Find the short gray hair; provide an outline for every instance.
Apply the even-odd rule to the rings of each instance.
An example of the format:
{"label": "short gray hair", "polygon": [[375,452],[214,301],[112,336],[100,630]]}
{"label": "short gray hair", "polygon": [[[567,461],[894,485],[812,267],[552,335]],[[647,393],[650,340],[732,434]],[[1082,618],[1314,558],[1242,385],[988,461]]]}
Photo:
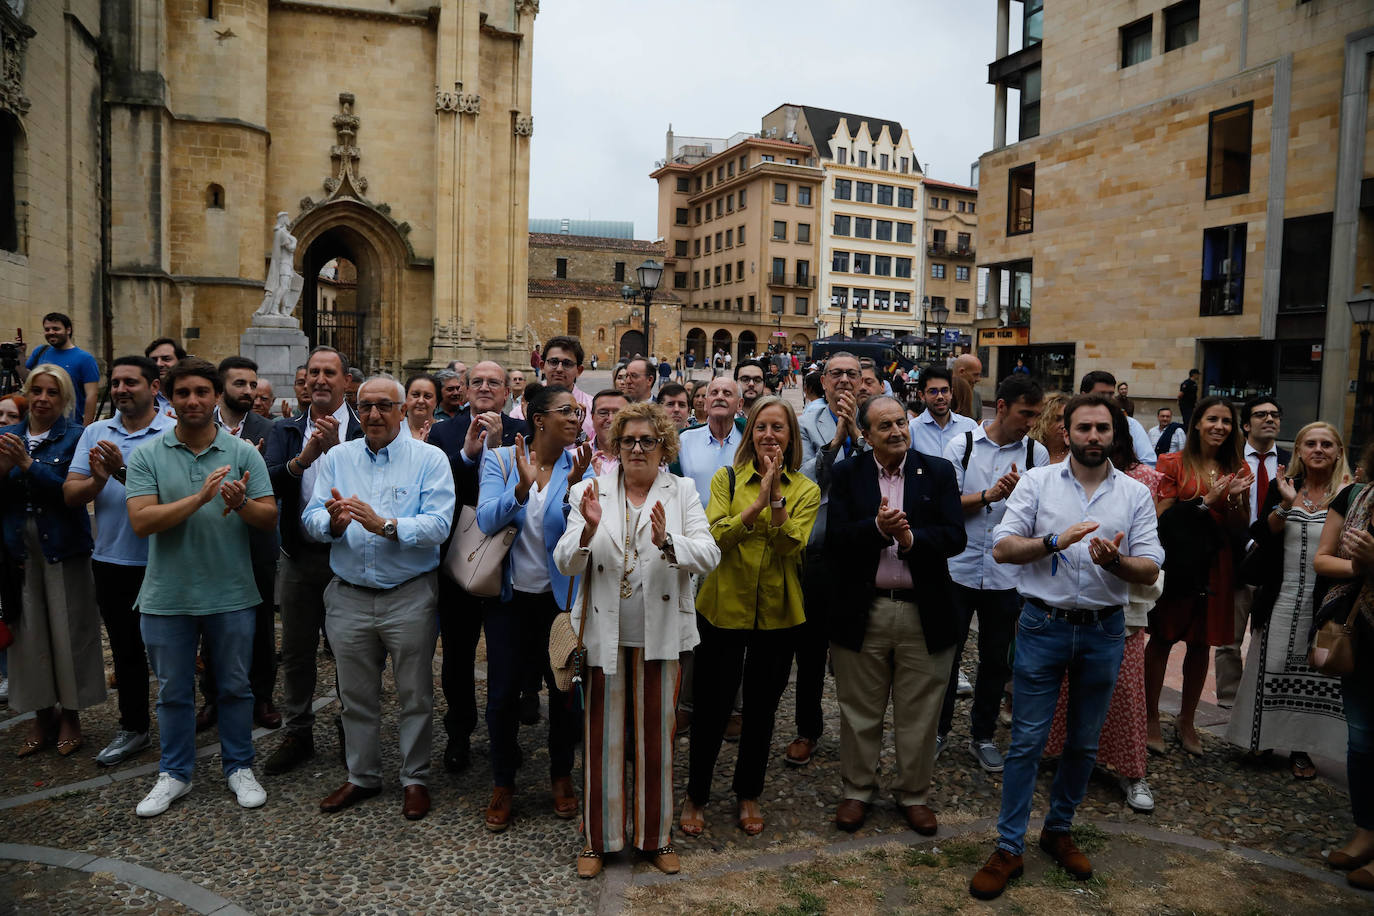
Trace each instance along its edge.
{"label": "short gray hair", "polygon": [[461,377],[458,373],[450,369],[443,369],[436,373],[434,376],[442,388],[443,383],[452,379],[460,379]]}
{"label": "short gray hair", "polygon": [[394,387],[396,394],[396,399],[398,403],[404,404],[405,400],[405,392],[401,382],[391,375],[386,373],[382,373],[366,378],[359,387],[359,392],[365,386],[374,382],[384,382],[389,384]]}
{"label": "short gray hair", "polygon": [[907,410],[906,405],[895,396],[886,394],[877,394],[867,399],[860,404],[858,409],[857,418],[860,428],[865,431],[869,430],[868,416],[872,407],[880,401],[889,401],[897,405],[905,415]]}

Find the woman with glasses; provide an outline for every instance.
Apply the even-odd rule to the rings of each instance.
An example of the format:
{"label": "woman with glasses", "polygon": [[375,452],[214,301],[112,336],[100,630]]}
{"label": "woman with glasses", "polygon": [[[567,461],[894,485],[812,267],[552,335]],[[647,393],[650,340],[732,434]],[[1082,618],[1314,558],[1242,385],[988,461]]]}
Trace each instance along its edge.
{"label": "woman with glasses", "polygon": [[528,444],[517,434],[514,445],[485,452],[476,518],[482,531],[492,536],[511,524],[518,530],[504,563],[500,602],[487,602],[483,620],[486,640],[488,697],[486,713],[494,789],[485,817],[486,827],[495,833],[506,829],[511,821],[516,772],[521,761],[518,739],[522,679],[530,665],[540,668],[549,694],[548,750],[554,814],[566,819],[577,815],[578,805],[571,781],[578,718],[569,696],[556,688],[549,665],[547,647],[553,618],[567,607],[569,580],[552,562],[552,552],[564,530],[567,487],[581,480],[592,458],[590,445],[570,452],[578,436],[584,414],[568,388],[530,384],[526,390],[527,419],[533,430]]}
{"label": "woman with glasses", "polygon": [[[587,650],[586,715],[584,722],[585,845],[578,859],[578,876],[591,879],[601,872],[603,855],[624,848],[627,814],[632,824],[632,844],[665,873],[676,873],[681,866],[670,842],[673,811],[673,744],[680,655],[698,644],[690,573],[707,573],[721,558],[692,480],[669,474],[663,467],[677,457],[678,438],[667,413],[656,404],[640,403],[621,408],[611,426],[612,441],[621,453],[618,468],[570,490],[571,515],[554,555],[559,569],[567,575],[582,575],[582,591],[573,606],[573,626],[579,626],[582,607],[590,610],[583,633]],[[626,755],[634,757],[634,798],[624,792]],[[627,752],[626,733],[633,726],[634,748]]]}
{"label": "woman with glasses", "polygon": [[802,555],[818,513],[820,494],[817,485],[799,472],[803,448],[797,418],[790,404],[778,397],[763,397],[752,406],[733,465],[718,470],[713,477],[707,517],[722,559],[706,578],[696,600],[701,641],[695,656],[694,706],[687,793],[680,819],[681,830],[692,837],[704,831],[704,812],[720,748],[737,690],[743,685],[744,715],[733,781],[739,827],[753,837],[765,827],[758,800],[762,792],[777,707],[790,673],[796,628],[805,621],[800,576]]}

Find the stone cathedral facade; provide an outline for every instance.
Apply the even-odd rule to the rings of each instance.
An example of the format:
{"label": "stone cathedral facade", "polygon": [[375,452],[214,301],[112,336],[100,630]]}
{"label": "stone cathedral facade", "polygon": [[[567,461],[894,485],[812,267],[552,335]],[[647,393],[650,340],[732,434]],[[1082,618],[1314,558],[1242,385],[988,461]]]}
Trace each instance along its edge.
{"label": "stone cathedral facade", "polygon": [[[453,359],[525,360],[532,337],[526,318],[531,72],[535,0],[0,0],[0,338],[21,326],[30,345],[41,343],[40,316],[53,309],[73,315],[76,342],[102,359],[142,349],[155,336],[178,338],[193,353],[217,358],[238,351],[238,339],[260,302],[275,217],[284,211],[296,239],[295,268],[305,279],[298,316],[312,343],[334,343],[367,371],[440,366]],[[356,294],[348,310],[323,305],[316,278],[336,258],[356,267]]]}

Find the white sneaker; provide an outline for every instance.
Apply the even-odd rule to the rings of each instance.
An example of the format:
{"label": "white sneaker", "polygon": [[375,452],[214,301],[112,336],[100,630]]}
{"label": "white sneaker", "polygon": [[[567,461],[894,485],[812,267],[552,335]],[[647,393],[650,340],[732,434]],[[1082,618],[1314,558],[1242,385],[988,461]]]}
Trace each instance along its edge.
{"label": "white sneaker", "polygon": [[183,782],[162,771],[153,789],[137,806],[136,814],[141,817],[152,817],[164,813],[172,802],[188,793],[192,787],[191,781]]}
{"label": "white sneaker", "polygon": [[227,783],[230,790],[235,793],[238,803],[245,808],[256,808],[264,805],[267,799],[266,792],[256,779],[251,768],[243,767],[230,774],[227,778]]}
{"label": "white sneaker", "polygon": [[959,669],[957,677],[957,697],[967,697],[972,696],[974,690],[973,686],[965,673]]}
{"label": "white sneaker", "polygon": [[1137,812],[1148,813],[1154,810],[1155,804],[1150,788],[1144,778],[1136,780],[1130,780],[1123,777],[1121,782],[1128,806]]}
{"label": "white sneaker", "polygon": [[935,759],[938,759],[945,749],[947,744],[947,736],[937,734],[935,750]]}

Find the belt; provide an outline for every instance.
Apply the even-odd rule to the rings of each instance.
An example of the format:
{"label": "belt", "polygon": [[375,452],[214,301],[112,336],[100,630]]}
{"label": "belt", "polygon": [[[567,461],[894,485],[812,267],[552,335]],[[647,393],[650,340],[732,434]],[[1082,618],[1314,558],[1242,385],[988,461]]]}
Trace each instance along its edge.
{"label": "belt", "polygon": [[426,572],[413,577],[395,586],[383,588],[369,586],[353,583],[336,575],[336,580],[343,586],[356,590],[371,594],[383,594],[395,591],[408,585],[430,574]]}
{"label": "belt", "polygon": [[903,602],[916,603],[917,599],[917,594],[915,590],[906,588],[892,589],[877,588],[875,591],[875,597],[881,597]]}
{"label": "belt", "polygon": [[1062,620],[1072,625],[1086,625],[1093,624],[1111,617],[1123,610],[1121,605],[1108,606],[1099,608],[1078,608],[1066,609],[1051,606],[1037,598],[1026,596],[1026,602],[1044,611],[1051,619]]}

